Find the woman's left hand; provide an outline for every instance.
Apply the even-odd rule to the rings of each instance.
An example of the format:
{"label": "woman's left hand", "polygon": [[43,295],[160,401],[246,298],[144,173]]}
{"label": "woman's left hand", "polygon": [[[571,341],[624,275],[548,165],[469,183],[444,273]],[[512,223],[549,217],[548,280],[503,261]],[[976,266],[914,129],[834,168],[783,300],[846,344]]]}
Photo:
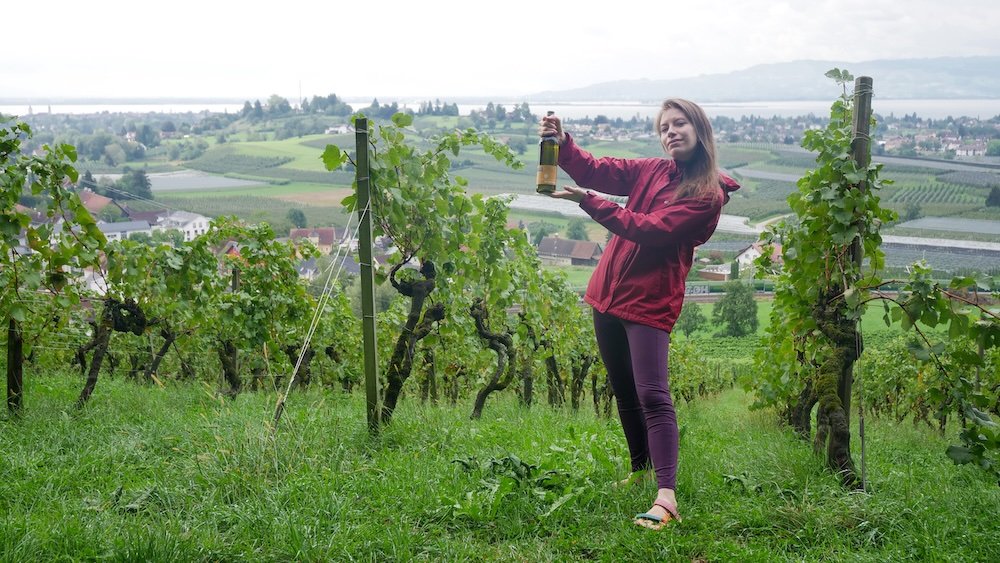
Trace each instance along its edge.
{"label": "woman's left hand", "polygon": [[563,186],[562,190],[549,194],[551,198],[566,199],[578,203],[582,202],[589,192],[582,188],[575,186]]}

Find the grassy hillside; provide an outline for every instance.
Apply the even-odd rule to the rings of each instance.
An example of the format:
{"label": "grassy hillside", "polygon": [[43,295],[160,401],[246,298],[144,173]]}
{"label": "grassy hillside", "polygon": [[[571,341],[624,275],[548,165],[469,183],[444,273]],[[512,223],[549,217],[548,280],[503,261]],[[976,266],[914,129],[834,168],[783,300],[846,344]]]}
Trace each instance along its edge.
{"label": "grassy hillside", "polygon": [[747,411],[748,397],[738,390],[678,408],[682,436],[677,498],[685,521],[657,534],[632,525],[631,516],[646,509],[655,492],[652,483],[617,489],[610,484],[626,475],[626,450],[617,421],[596,417],[589,407],[577,413],[540,406],[525,411],[511,397],[490,402],[482,421],[469,421],[470,404],[431,408],[408,396],[380,439],[366,436],[363,396],[315,389],[293,393],[276,434],[267,427],[275,396],[271,393],[250,393],[228,402],[201,386],[139,387],[121,380],[102,381],[86,411],[68,410],[80,383],[76,377],[53,375],[27,378],[28,409],[22,420],[0,419],[5,452],[0,461],[0,558],[7,561],[108,560],[125,561],[410,561],[801,561],[998,560],[995,517],[1000,489],[975,467],[953,465],[943,454],[947,442],[925,427],[868,419],[868,494],[845,492],[807,446],[775,423],[775,413]]}

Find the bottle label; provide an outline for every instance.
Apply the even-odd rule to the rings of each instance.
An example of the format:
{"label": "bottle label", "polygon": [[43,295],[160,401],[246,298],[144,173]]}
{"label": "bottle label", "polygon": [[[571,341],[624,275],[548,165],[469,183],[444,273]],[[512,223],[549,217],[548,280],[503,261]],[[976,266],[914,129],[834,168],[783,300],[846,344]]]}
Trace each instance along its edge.
{"label": "bottle label", "polygon": [[557,175],[558,167],[555,165],[545,165],[539,164],[537,172],[537,184],[540,186],[544,185],[547,186],[555,186],[557,181]]}

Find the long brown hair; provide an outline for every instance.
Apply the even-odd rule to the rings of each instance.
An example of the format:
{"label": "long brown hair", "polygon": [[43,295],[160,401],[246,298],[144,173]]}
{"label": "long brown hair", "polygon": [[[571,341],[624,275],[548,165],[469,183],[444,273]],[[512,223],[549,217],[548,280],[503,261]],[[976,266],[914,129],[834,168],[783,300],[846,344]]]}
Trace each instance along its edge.
{"label": "long brown hair", "polygon": [[707,199],[714,199],[720,196],[719,179],[716,161],[716,151],[713,132],[710,121],[702,108],[694,102],[679,98],[669,98],[663,102],[654,124],[656,133],[659,134],[661,122],[667,110],[674,109],[681,111],[693,126],[697,137],[697,145],[693,157],[684,163],[684,177],[673,199],[677,200],[682,198],[691,197]]}

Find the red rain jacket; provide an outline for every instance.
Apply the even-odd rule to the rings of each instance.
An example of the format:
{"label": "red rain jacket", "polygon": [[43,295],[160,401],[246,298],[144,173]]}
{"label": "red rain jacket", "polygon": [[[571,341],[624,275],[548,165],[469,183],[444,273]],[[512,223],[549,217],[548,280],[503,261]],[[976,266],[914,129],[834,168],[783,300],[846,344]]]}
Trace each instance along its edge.
{"label": "red rain jacket", "polygon": [[577,146],[568,133],[560,149],[559,166],[581,187],[595,189],[604,193],[630,197],[625,207],[589,192],[579,206],[613,234],[591,278],[584,299],[600,312],[670,332],[679,315],[685,294],[685,279],[692,265],[694,248],[706,242],[715,231],[723,205],[729,198],[728,193],[739,189],[739,184],[730,177],[720,174],[720,187],[724,195],[712,201],[692,198],[670,201],[682,178],[682,169],[674,160],[665,158],[626,159],[609,157],[596,158]]}

